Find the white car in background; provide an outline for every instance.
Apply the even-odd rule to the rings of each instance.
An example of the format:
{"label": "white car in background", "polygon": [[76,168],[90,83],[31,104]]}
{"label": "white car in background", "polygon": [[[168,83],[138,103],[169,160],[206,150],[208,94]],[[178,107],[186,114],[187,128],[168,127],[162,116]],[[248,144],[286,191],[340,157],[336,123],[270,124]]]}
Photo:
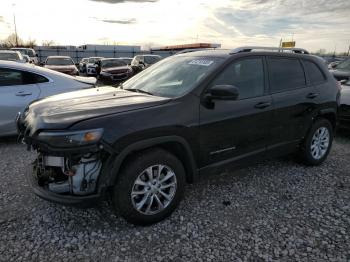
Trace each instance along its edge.
{"label": "white car in background", "polygon": [[21,48],[17,47],[15,48],[11,48],[11,50],[18,51],[23,55],[28,55],[32,63],[36,64],[37,65],[39,64],[38,57],[38,56],[35,51],[34,49],[30,48]]}
{"label": "white car in background", "polygon": [[10,61],[21,62],[19,63],[24,63],[26,62],[21,53],[17,51],[9,50],[0,50],[0,60]]}
{"label": "white car in background", "polygon": [[90,57],[89,56],[88,61],[86,64],[86,73],[89,77],[91,75],[95,76],[97,73],[96,69],[97,65],[96,63],[102,59],[104,58],[102,57]]}
{"label": "white car in background", "polygon": [[16,115],[24,110],[27,105],[33,101],[36,100],[53,95],[89,88],[95,87],[96,82],[96,78],[92,77],[74,77],[65,74],[26,63],[20,63],[5,61],[0,61],[0,136],[4,136],[15,135],[17,132],[15,122]]}

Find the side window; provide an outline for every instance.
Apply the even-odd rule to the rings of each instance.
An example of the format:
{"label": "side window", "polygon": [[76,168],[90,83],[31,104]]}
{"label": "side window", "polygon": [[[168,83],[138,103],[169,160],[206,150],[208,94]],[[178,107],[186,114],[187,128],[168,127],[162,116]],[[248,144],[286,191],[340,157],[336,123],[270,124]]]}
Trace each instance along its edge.
{"label": "side window", "polygon": [[298,59],[288,58],[269,58],[269,70],[271,89],[272,93],[281,92],[295,89],[303,87],[306,85],[305,74],[304,76],[304,71],[300,62]]}
{"label": "side window", "polygon": [[314,63],[310,61],[303,60],[304,66],[309,79],[311,83],[311,84],[315,84],[324,82],[326,79],[324,75],[317,65]]}
{"label": "side window", "polygon": [[49,80],[43,76],[28,72],[23,72],[24,78],[24,84],[35,84],[49,82]]}
{"label": "side window", "polygon": [[248,58],[234,62],[226,67],[212,83],[212,86],[217,85],[232,85],[236,86],[239,90],[239,99],[243,99],[261,96],[264,94],[264,75],[263,62],[262,58]]}
{"label": "side window", "polygon": [[13,70],[12,69],[0,68],[0,86],[23,85],[23,76],[21,71]]}
{"label": "side window", "polygon": [[12,69],[0,68],[0,86],[22,85],[32,84],[48,82],[49,80],[46,78],[42,76],[33,73],[16,70]]}

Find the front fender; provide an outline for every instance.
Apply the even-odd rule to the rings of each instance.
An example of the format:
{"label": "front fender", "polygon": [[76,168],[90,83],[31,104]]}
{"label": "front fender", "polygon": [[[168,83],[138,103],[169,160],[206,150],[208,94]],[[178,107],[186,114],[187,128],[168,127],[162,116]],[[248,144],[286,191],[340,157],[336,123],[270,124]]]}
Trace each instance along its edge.
{"label": "front fender", "polygon": [[133,143],[127,146],[121,151],[115,154],[112,154],[107,161],[105,167],[105,171],[101,173],[100,181],[103,181],[103,187],[113,186],[117,180],[120,169],[124,161],[131,154],[135,152],[140,151],[152,147],[160,146],[164,145],[168,143],[177,143],[183,147],[185,153],[186,163],[183,163],[187,171],[188,181],[194,182],[197,178],[197,167],[193,153],[189,144],[183,137],[177,136],[164,136],[160,137],[147,139]]}

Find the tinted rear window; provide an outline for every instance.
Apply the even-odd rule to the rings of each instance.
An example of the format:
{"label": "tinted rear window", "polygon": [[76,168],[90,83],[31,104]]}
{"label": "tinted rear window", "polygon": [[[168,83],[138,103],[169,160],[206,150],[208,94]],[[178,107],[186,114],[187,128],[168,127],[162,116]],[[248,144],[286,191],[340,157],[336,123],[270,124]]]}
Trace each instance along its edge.
{"label": "tinted rear window", "polygon": [[325,80],[325,76],[316,64],[310,61],[303,61],[305,68],[306,72],[311,83],[311,84],[315,84],[324,82]]}
{"label": "tinted rear window", "polygon": [[43,76],[28,72],[17,70],[4,68],[0,68],[0,86],[22,85],[33,84],[48,82],[49,80]]}
{"label": "tinted rear window", "polygon": [[271,90],[273,93],[286,91],[304,87],[306,83],[304,72],[301,64],[298,59],[288,58],[269,58],[269,67]]}

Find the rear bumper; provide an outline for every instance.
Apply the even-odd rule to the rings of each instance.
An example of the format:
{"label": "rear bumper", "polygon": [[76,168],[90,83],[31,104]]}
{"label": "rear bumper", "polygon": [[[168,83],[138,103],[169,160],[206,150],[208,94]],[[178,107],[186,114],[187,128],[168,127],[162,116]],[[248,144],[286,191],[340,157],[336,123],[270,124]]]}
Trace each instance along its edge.
{"label": "rear bumper", "polygon": [[83,206],[90,206],[96,203],[102,199],[100,198],[102,198],[100,193],[95,194],[86,196],[66,195],[62,195],[51,192],[40,186],[39,186],[34,169],[33,168],[31,164],[27,169],[25,173],[26,178],[30,186],[35,194],[41,198],[51,202],[57,203],[65,205],[78,206],[82,207]]}

